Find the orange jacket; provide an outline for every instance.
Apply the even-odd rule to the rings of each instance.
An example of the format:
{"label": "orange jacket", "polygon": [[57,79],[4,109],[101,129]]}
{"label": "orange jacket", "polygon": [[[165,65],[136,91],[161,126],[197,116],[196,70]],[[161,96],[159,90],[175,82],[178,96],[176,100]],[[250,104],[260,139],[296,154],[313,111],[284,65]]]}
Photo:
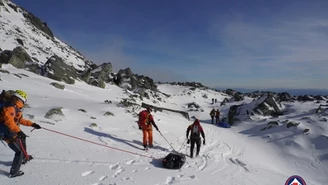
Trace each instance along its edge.
{"label": "orange jacket", "polygon": [[2,112],[2,116],[0,116],[0,122],[6,125],[9,129],[11,131],[16,133],[20,131],[19,124],[22,124],[26,126],[32,126],[33,123],[29,120],[23,119],[22,113],[21,109],[22,109],[24,105],[21,101],[17,101],[15,105],[7,106],[3,107]]}

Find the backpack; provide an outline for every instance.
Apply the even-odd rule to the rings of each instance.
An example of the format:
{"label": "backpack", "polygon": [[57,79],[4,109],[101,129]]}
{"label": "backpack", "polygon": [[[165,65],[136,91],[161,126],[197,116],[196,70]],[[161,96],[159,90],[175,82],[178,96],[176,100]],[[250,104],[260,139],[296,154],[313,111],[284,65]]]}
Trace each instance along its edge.
{"label": "backpack", "polygon": [[145,109],[143,112],[142,110],[139,114],[139,118],[138,123],[141,127],[148,125],[148,119],[147,121],[149,114]]}
{"label": "backpack", "polygon": [[[12,96],[13,96],[14,91],[11,90],[7,91],[3,90],[1,94],[0,95],[0,116],[2,116],[2,112],[4,107],[7,106],[11,106],[12,104],[8,101],[10,101]],[[9,139],[13,137],[14,135],[15,134],[11,131],[9,129],[3,122],[0,122],[0,140]]]}
{"label": "backpack", "polygon": [[195,124],[197,125],[192,124],[191,126],[190,124],[190,129],[191,133],[190,137],[192,138],[196,138],[200,137],[201,131],[203,130],[201,126],[202,125],[199,125]]}
{"label": "backpack", "polygon": [[184,164],[186,160],[186,159],[185,155],[181,154],[177,154],[171,153],[167,155],[162,161],[163,168],[164,167],[168,169],[180,169]]}

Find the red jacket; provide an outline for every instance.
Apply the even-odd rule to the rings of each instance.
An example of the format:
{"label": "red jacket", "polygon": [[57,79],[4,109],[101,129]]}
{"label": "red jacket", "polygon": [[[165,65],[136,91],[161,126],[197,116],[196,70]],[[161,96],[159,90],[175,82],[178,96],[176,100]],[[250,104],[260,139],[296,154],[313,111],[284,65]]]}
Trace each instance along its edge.
{"label": "red jacket", "polygon": [[200,136],[200,134],[203,138],[204,139],[205,139],[205,135],[202,127],[200,124],[199,120],[197,119],[196,119],[193,124],[188,126],[186,133],[186,137],[188,138],[189,134],[189,132],[191,132],[190,137],[193,138],[199,138]]}

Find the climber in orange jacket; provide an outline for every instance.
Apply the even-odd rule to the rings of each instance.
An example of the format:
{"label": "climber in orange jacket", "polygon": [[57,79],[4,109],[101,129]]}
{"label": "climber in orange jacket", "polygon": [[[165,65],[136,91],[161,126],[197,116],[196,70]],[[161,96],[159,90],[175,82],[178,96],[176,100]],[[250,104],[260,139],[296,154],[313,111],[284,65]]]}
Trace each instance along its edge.
{"label": "climber in orange jacket", "polygon": [[152,127],[153,125],[156,129],[156,130],[160,132],[157,126],[154,121],[152,114],[151,115],[152,110],[149,106],[147,109],[140,112],[139,115],[139,122],[138,120],[139,129],[143,131],[143,145],[145,149],[153,147],[153,138]]}
{"label": "climber in orange jacket", "polygon": [[15,156],[10,171],[10,177],[20,176],[24,174],[20,169],[22,163],[26,162],[32,159],[32,156],[24,156],[24,151],[26,151],[26,136],[19,127],[19,124],[22,124],[26,126],[30,126],[40,130],[41,126],[28,120],[22,118],[22,111],[24,104],[27,100],[27,95],[24,91],[16,90],[13,95],[9,102],[5,102],[1,110],[0,119],[0,138],[6,141],[11,149],[15,152]]}

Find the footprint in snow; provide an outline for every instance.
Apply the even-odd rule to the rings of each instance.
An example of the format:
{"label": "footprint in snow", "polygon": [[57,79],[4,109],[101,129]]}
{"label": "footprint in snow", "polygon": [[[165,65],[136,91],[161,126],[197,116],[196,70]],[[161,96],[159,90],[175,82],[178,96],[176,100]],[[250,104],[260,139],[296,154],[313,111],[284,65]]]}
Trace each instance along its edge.
{"label": "footprint in snow", "polygon": [[136,170],[132,170],[133,173],[139,172]]}
{"label": "footprint in snow", "polygon": [[119,175],[121,175],[119,174],[125,170],[123,169],[119,168],[121,169],[116,170],[114,175],[113,176],[113,177],[117,177]]}
{"label": "footprint in snow", "polygon": [[99,181],[102,181],[107,178],[107,176],[103,176],[99,178]]}
{"label": "footprint in snow", "polygon": [[126,164],[130,164],[128,165],[133,164],[137,161],[133,160],[129,160],[131,161],[127,161]]}
{"label": "footprint in snow", "polygon": [[166,184],[169,185],[174,183],[175,179],[175,177],[167,177]]}
{"label": "footprint in snow", "polygon": [[115,170],[119,168],[120,167],[119,163],[117,163],[113,165],[110,165],[110,168],[111,170]]}
{"label": "footprint in snow", "polygon": [[82,176],[86,176],[91,174],[95,172],[93,171],[85,171],[87,172],[83,172],[82,175]]}
{"label": "footprint in snow", "polygon": [[194,175],[188,176],[192,179],[196,179],[196,176]]}
{"label": "footprint in snow", "polygon": [[133,178],[129,177],[125,177],[121,179],[124,181],[131,180]]}

